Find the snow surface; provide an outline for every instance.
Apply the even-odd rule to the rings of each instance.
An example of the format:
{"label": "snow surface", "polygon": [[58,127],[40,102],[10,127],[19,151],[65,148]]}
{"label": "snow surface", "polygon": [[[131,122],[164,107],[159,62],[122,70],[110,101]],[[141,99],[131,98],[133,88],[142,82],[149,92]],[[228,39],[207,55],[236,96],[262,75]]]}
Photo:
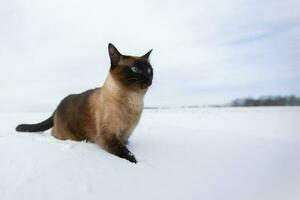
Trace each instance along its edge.
{"label": "snow surface", "polygon": [[134,164],[107,153],[94,144],[70,141],[60,141],[53,138],[48,132],[44,134],[34,133],[16,133],[13,128],[20,122],[38,122],[46,118],[51,113],[0,113],[0,200],[80,199],[187,199],[226,199],[230,200],[237,199],[247,200],[286,199],[292,200],[300,199],[300,107],[269,107],[267,108],[211,108],[191,109],[145,110],[141,122],[132,137],[129,147],[137,158],[139,164]]}

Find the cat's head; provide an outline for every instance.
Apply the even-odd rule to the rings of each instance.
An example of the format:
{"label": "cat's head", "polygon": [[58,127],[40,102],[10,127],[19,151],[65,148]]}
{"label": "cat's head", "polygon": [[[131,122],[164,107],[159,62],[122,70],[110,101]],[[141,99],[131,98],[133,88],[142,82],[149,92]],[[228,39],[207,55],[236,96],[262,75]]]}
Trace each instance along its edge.
{"label": "cat's head", "polygon": [[152,50],[140,57],[123,55],[117,50],[117,48],[110,43],[108,47],[111,65],[110,69],[110,73],[115,80],[120,84],[127,89],[134,90],[144,90],[151,86],[153,77],[153,69],[149,61],[149,57]]}

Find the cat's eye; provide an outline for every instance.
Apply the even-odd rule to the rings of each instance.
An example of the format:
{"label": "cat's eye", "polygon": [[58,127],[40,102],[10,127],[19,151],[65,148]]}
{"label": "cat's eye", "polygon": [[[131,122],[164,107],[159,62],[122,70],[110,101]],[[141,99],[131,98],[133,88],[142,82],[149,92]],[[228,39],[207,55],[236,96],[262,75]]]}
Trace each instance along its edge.
{"label": "cat's eye", "polygon": [[150,75],[151,72],[151,69],[149,67],[147,71]]}
{"label": "cat's eye", "polygon": [[134,66],[130,68],[132,69],[131,70],[136,73],[138,72],[138,68]]}

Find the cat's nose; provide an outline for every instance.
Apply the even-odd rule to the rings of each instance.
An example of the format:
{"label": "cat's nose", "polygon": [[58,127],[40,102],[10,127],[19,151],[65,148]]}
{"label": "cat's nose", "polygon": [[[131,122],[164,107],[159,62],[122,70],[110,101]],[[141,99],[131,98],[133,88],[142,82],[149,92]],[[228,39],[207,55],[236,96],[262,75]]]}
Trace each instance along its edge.
{"label": "cat's nose", "polygon": [[153,77],[153,75],[152,74],[148,74],[145,76],[145,80],[150,81],[152,81]]}
{"label": "cat's nose", "polygon": [[148,76],[150,77],[145,78],[145,82],[149,84],[150,86],[152,83],[152,77]]}

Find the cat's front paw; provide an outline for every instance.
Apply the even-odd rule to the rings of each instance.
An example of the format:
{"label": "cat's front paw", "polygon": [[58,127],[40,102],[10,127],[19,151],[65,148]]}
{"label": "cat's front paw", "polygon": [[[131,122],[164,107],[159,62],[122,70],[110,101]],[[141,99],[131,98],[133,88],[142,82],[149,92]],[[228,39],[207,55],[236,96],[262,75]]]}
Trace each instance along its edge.
{"label": "cat's front paw", "polygon": [[137,163],[137,161],[134,155],[130,152],[129,152],[126,157],[125,159],[126,159],[131,162],[133,163]]}

